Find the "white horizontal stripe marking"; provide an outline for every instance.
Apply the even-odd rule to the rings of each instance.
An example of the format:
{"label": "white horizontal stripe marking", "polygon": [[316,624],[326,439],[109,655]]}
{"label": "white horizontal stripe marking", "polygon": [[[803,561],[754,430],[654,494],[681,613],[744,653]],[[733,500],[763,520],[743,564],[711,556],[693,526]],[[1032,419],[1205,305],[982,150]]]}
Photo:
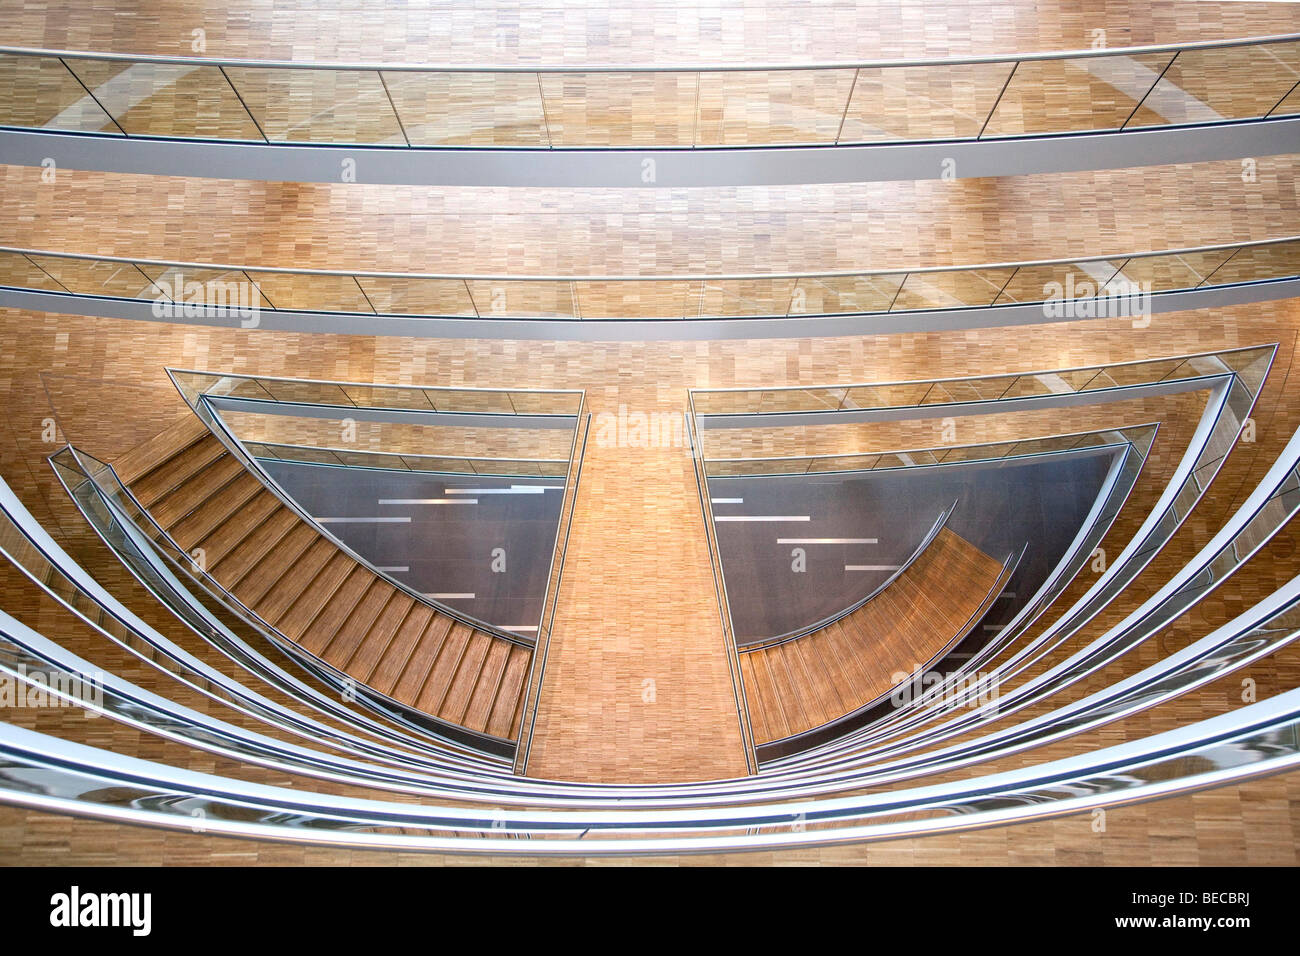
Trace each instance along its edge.
{"label": "white horizontal stripe marking", "polygon": [[777,538],[777,544],[878,544],[878,538]]}
{"label": "white horizontal stripe marking", "polygon": [[493,494],[541,494],[546,490],[546,486],[523,486],[515,485],[508,488],[446,488],[445,493],[449,495],[466,494],[484,495]]}
{"label": "white horizontal stripe marking", "polygon": [[377,566],[375,570],[386,573],[402,573],[409,572],[409,566]]}
{"label": "white horizontal stripe marking", "polygon": [[902,566],[894,565],[844,565],[844,571],[890,571],[899,570]]}
{"label": "white horizontal stripe marking", "polygon": [[404,516],[400,517],[328,517],[315,519],[321,524],[344,523],[408,523],[412,520],[410,516]]}
{"label": "white horizontal stripe marking", "polygon": [[466,593],[456,593],[452,592],[440,593],[434,593],[426,592],[422,596],[432,599],[474,599],[476,595],[472,592]]}
{"label": "white horizontal stripe marking", "polygon": [[500,626],[501,629],[513,632],[535,632],[538,630],[538,626],[534,625],[530,626],[514,626]]}
{"label": "white horizontal stripe marking", "polygon": [[724,497],[715,497],[710,499],[712,504],[740,504],[744,501],[743,497],[730,498]]}
{"label": "white horizontal stripe marking", "polygon": [[427,499],[378,499],[378,505],[422,505],[445,504],[478,504],[477,499],[471,498],[431,498]]}
{"label": "white horizontal stripe marking", "polygon": [[715,521],[722,522],[805,522],[810,521],[810,516],[806,515],[798,516],[719,516],[715,515]]}

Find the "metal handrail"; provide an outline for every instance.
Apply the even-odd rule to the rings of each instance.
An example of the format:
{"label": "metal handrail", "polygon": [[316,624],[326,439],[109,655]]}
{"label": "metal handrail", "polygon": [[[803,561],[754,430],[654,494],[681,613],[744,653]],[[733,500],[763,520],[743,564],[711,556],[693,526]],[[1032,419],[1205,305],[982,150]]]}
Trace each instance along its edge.
{"label": "metal handrail", "polygon": [[591,416],[589,411],[581,427],[581,439],[576,429],[566,474],[572,476],[571,489],[566,479],[566,497],[571,496],[567,502],[562,504],[561,521],[563,525],[563,535],[557,522],[556,538],[548,571],[548,587],[539,621],[537,638],[534,645],[527,678],[523,715],[516,753],[515,770],[520,775],[526,773],[540,701],[541,689],[549,656],[549,649],[568,550],[573,517],[577,507],[577,501],[590,427]]}
{"label": "metal handrail", "polygon": [[[1166,381],[1182,367],[1193,360],[1216,358],[1253,352],[1276,352],[1276,344],[1261,346],[1245,346],[1179,355],[1125,360],[1092,365],[1063,368],[989,373],[981,375],[960,375],[935,378],[811,385],[706,387],[690,389],[693,396],[703,395],[748,393],[759,394],[790,392],[825,392],[859,389],[874,389],[922,385],[941,386],[953,383],[988,381],[1000,379],[1016,380],[1047,375],[1061,376],[1071,373],[1092,371],[1098,374],[1110,369],[1169,363],[1179,363],[1173,368],[1147,385]],[[749,414],[767,416],[780,413],[766,412],[696,412],[699,418],[722,417],[738,417]],[[873,408],[893,408],[916,407],[916,403],[901,403],[892,405],[871,406]],[[1104,389],[1088,389],[1086,385],[1071,392],[1100,391]],[[828,411],[833,409],[800,409],[799,412]],[[1203,377],[1206,373],[1196,373],[1192,378]],[[977,401],[995,401],[1000,399],[978,399]],[[1129,387],[1125,385],[1104,387]]]}
{"label": "metal handrail", "polygon": [[[113,636],[101,622],[82,617],[88,625],[106,635],[125,650],[156,668],[165,670],[203,695],[219,699],[291,733],[342,750],[397,764],[427,770],[434,765],[430,740],[411,737],[397,727],[380,723],[374,716],[354,713],[286,672],[234,634],[189,592],[180,590],[155,560],[166,556],[159,551],[154,559],[136,546],[129,534],[123,533],[124,546],[110,534],[113,523],[124,529],[124,520],[108,505],[107,527],[86,507],[58,469],[57,478],[102,542],[119,558],[130,574],[192,631],[249,673],[272,684],[295,701],[383,740],[383,746],[288,710],[190,654],[145,623],[103,589],[49,539],[0,480],[1,511],[43,558],[68,584],[102,610],[107,617],[156,653],[144,654],[131,643]],[[468,764],[479,759],[470,754],[439,752],[438,759]],[[94,486],[74,453],[71,464],[58,462]],[[171,591],[177,602],[191,605],[192,615],[181,614],[159,589]],[[133,550],[154,573],[151,581],[128,556]],[[74,613],[80,613],[44,582],[37,584]],[[192,681],[158,662],[160,658],[196,676]],[[95,487],[96,500],[108,501],[100,489]],[[419,752],[396,749],[394,745]]]}
{"label": "metal handrail", "polygon": [[[1175,621],[1239,570],[1300,512],[1300,498],[1279,517],[1268,517],[1268,531],[1242,555],[1234,547],[1286,483],[1296,484],[1300,431],[1296,432],[1272,469],[1230,520],[1198,554],[1128,616],[1093,641],[1010,692],[925,732],[880,746],[855,751],[849,759],[854,764],[865,759],[872,763],[871,784],[886,783],[936,771],[927,767],[937,762],[938,769],[949,770],[952,760],[987,746],[989,741],[1014,736],[1021,728],[1014,726],[975,741],[933,749],[934,743],[960,736],[992,720],[1001,720],[1094,674]],[[1222,557],[1231,554],[1233,561],[1207,584],[1196,587],[1196,581]]]}
{"label": "metal handrail", "polygon": [[[1292,442],[1279,458],[1273,469],[1252,495],[1250,500],[1234,516],[1216,538],[1221,539],[1227,534],[1235,538],[1258,511],[1254,503],[1262,499],[1266,502],[1271,501],[1279,481],[1292,479],[1295,473],[1297,450],[1300,446],[1300,442],[1293,438]],[[1193,565],[1197,564],[1197,559],[1183,572],[1194,576],[1199,573],[1199,569],[1191,570]],[[1176,593],[1180,590],[1175,581],[1166,586]],[[851,785],[854,781],[844,780],[840,782],[843,787]],[[793,795],[793,789],[781,792],[786,796]],[[1274,478],[1285,469],[1282,479]],[[1206,549],[1207,553],[1214,543]],[[1258,547],[1264,547],[1262,541]]]}
{"label": "metal handrail", "polygon": [[751,773],[757,773],[758,764],[749,713],[747,693],[740,667],[739,648],[731,615],[731,607],[713,519],[707,472],[704,465],[703,446],[699,434],[693,394],[688,390],[688,412],[686,416],[686,434],[689,442],[701,518],[704,526],[706,548],[708,552],[729,672],[747,770]]}
{"label": "metal handrail", "polygon": [[[916,680],[958,647],[988,613],[1017,570],[1029,546],[1027,541],[1019,550],[1011,552],[1001,564],[999,573],[980,602],[972,611],[961,627],[945,644],[914,670],[911,679]],[[796,748],[800,750],[807,749],[804,744],[826,738],[830,734],[843,735],[846,729],[852,730],[854,724],[892,694],[896,688],[890,688],[842,715],[826,722],[791,735],[766,742],[762,747],[769,752],[776,750],[786,754]]]}
{"label": "metal handrail", "polygon": [[[513,394],[534,395],[565,395],[581,397],[586,394],[583,389],[522,388],[506,388],[486,386],[410,385],[406,384],[310,379],[296,377],[238,373],[167,367],[163,369],[184,397],[184,391],[176,379],[175,375],[192,375],[218,379],[238,379],[243,381],[281,383],[300,385],[323,385],[336,386],[340,388],[364,388],[390,391],[448,393],[474,392],[507,395]],[[362,407],[380,410],[409,411],[410,409],[400,406],[358,405],[354,402],[353,407]],[[507,414],[525,417],[541,417],[540,413],[500,413],[484,412],[483,414]],[[271,401],[286,404],[301,404],[290,401],[271,398]],[[571,417],[577,415],[577,411],[566,413],[553,413]]]}
{"label": "metal handrail", "polygon": [[[347,846],[452,852],[603,855],[738,850],[867,841],[1021,822],[1186,793],[1289,770],[1300,763],[1296,732],[1300,722],[1300,690],[1292,690],[1216,717],[1082,755],[952,783],[821,801],[796,801],[691,813],[488,811],[478,808],[344,798],[246,782],[122,755],[10,725],[0,725],[0,750],[7,770],[0,768],[0,796],[4,801],[41,810],[219,834]],[[202,808],[202,825],[196,825],[193,810]],[[602,839],[583,840],[589,832],[601,832]]]}
{"label": "metal handrail", "polygon": [[[568,275],[404,272],[260,266],[129,257],[0,246],[0,253],[167,268],[346,278],[352,277],[419,280],[520,282],[685,282],[785,280],[790,279],[853,278],[996,270],[1139,259],[1261,247],[1300,241],[1299,234],[1274,238],[1124,253],[942,266],[864,270],[774,271],[755,273],[578,274]],[[531,391],[564,393],[572,390],[550,389],[482,389],[486,391]],[[273,376],[231,376],[236,377],[277,379]],[[456,390],[474,390],[467,386]]]}
{"label": "metal handrail", "polygon": [[[706,464],[719,464],[726,465],[743,462],[831,461],[845,459],[912,456],[984,448],[1011,446],[1013,451],[1007,454],[990,456],[983,458],[964,458],[952,463],[940,457],[937,461],[864,468],[848,468],[840,470],[867,472],[948,464],[963,464],[982,461],[1000,460],[1078,450],[1079,444],[1033,452],[1014,452],[1015,447],[1019,445],[1087,438],[1125,431],[1125,427],[1080,432],[962,444],[937,445],[917,448],[818,454],[775,456],[718,457],[705,459]],[[740,478],[770,476],[778,473],[741,472],[732,474],[714,474],[709,477],[722,478]],[[807,471],[801,472],[781,472],[781,476],[797,474],[811,476],[840,473],[835,471]],[[1097,445],[1084,447],[1098,448],[1123,442],[1104,441]]]}
{"label": "metal handrail", "polygon": [[770,72],[863,69],[965,65],[1124,56],[1171,52],[1228,48],[1300,41],[1300,33],[1174,43],[1123,47],[927,58],[906,58],[762,64],[714,62],[654,65],[602,64],[554,64],[548,65],[496,64],[412,63],[373,61],[311,61],[148,54],[135,54],[17,46],[0,46],[0,55],[78,59],[163,65],[308,70],[396,72],[566,74],[603,73],[633,74],[640,73]]}
{"label": "metal handrail", "polygon": [[[1194,478],[1205,464],[1202,460],[1217,438],[1236,434],[1253,407],[1256,396],[1243,386],[1239,375],[1228,373],[1216,396],[1211,396],[1194,437],[1165,489],[1145,521],[1092,587],[1037,637],[980,679],[980,685],[999,685],[1045,657],[1099,614],[1155,557],[1207,491]],[[884,741],[896,737],[899,731],[934,718],[943,705],[939,688],[933,688],[909,706],[865,729],[867,740]],[[1195,499],[1181,515],[1175,509],[1186,488],[1196,486]],[[1243,404],[1237,395],[1238,387],[1247,395]],[[1168,515],[1175,515],[1172,527],[1165,526]],[[935,709],[929,707],[932,698],[940,698]],[[1217,466],[1209,481],[1219,475]],[[1223,455],[1215,461],[1221,465]]]}

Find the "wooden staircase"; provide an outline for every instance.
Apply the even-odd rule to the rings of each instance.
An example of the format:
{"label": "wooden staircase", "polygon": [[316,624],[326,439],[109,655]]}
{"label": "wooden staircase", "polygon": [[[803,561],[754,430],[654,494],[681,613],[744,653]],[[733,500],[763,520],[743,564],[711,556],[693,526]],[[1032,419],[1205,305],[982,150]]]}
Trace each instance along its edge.
{"label": "wooden staircase", "polygon": [[922,666],[966,634],[1001,591],[1009,574],[998,562],[949,529],[942,529],[921,555],[878,594],[851,613],[822,628],[792,640],[742,651],[739,656],[754,742],[758,746],[800,734],[838,720],[889,693],[899,682],[894,675]]}
{"label": "wooden staircase", "polygon": [[212,578],[282,635],[365,686],[449,724],[510,741],[518,738],[532,649],[458,621],[396,587],[337,546],[287,506],[219,442],[199,420],[192,416],[113,462],[117,475],[168,536],[206,570]]}

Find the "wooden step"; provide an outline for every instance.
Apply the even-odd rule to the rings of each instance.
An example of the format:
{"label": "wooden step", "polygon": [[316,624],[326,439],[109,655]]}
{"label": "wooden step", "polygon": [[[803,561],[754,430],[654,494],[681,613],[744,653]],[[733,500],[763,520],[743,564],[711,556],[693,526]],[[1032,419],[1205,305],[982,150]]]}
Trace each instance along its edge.
{"label": "wooden step", "polygon": [[131,483],[129,487],[142,506],[149,508],[167,494],[178,488],[226,452],[225,446],[211,434],[203,436]]}
{"label": "wooden step", "polygon": [[214,568],[275,515],[282,506],[274,494],[263,489],[250,501],[197,544],[202,547],[207,567]]}
{"label": "wooden step", "polygon": [[188,551],[223,524],[234,517],[240,509],[248,504],[260,493],[265,491],[264,487],[256,477],[245,472],[239,475],[188,515],[168,529],[169,536],[184,550]]}
{"label": "wooden step", "polygon": [[522,647],[515,646],[510,648],[508,658],[485,727],[486,732],[495,736],[517,739],[517,729],[514,725],[516,711],[521,707],[532,658],[532,650]]}
{"label": "wooden step", "polygon": [[280,585],[282,576],[288,573],[302,556],[313,546],[324,541],[317,531],[299,520],[293,528],[252,567],[232,590],[249,607],[256,605],[274,588]]}
{"label": "wooden step", "polygon": [[885,695],[897,685],[900,676],[932,660],[963,635],[1002,577],[1001,564],[946,528],[942,530],[907,569],[860,607],[831,624],[792,641],[740,653],[753,737],[759,744],[791,736],[834,721]]}
{"label": "wooden step", "polygon": [[494,639],[491,635],[477,630],[473,630],[445,693],[441,695],[440,703],[435,706],[431,699],[437,688],[428,688],[416,705],[458,725],[462,722],[478,682],[479,677]]}
{"label": "wooden step", "polygon": [[186,409],[172,424],[156,435],[116,458],[111,462],[119,479],[128,487],[155,468],[165,463],[177,454],[202,438],[211,434],[206,425],[190,410]]}
{"label": "wooden step", "polygon": [[399,639],[407,619],[418,605],[409,595],[395,591],[376,622],[346,664],[338,664],[358,676],[364,682],[370,682],[380,662]]}
{"label": "wooden step", "polygon": [[331,560],[330,570],[337,564],[344,568],[343,576],[313,617],[299,632],[299,643],[314,654],[320,657],[323,650],[347,623],[354,609],[376,579],[374,575],[342,552],[338,552]]}
{"label": "wooden step", "polygon": [[[391,584],[366,571],[368,584],[358,601],[354,603],[348,616],[316,653],[328,662],[344,670],[356,650],[367,637],[395,592]],[[313,637],[318,628],[312,627]]]}
{"label": "wooden step", "polygon": [[222,490],[227,484],[244,475],[245,471],[237,459],[227,453],[202,470],[189,481],[165,496],[149,509],[151,516],[164,530],[168,530],[179,521],[198,508],[207,500]]}
{"label": "wooden step", "polygon": [[402,679],[394,689],[394,697],[418,708],[420,699],[428,701],[422,709],[430,713],[437,713],[459,665],[459,661],[472,633],[472,628],[439,614],[437,619],[429,625],[445,635],[435,645],[424,640],[413,656]]}
{"label": "wooden step", "polygon": [[485,635],[489,637],[490,645],[465,706],[464,714],[456,722],[471,729],[481,731],[485,730],[496,699],[510,654],[511,644],[503,639]]}
{"label": "wooden step", "polygon": [[227,554],[216,561],[209,560],[209,568],[214,577],[230,590],[294,529],[302,526],[301,520],[289,509],[281,505],[260,525],[251,530],[249,534],[228,550]]}
{"label": "wooden step", "polygon": [[[333,543],[318,535],[287,571],[274,581],[269,589],[257,602],[254,608],[262,618],[273,625],[286,617],[291,609],[299,607],[298,617],[303,613],[312,613],[320,607],[345,576],[349,568],[345,560],[334,561],[343,557]],[[306,612],[300,610],[304,603],[308,606]]]}
{"label": "wooden step", "polygon": [[338,670],[403,703],[469,729],[505,737],[517,734],[533,651],[460,622],[400,591],[299,516],[195,420],[147,443],[132,456],[131,471],[136,497],[181,549],[201,553],[209,572],[266,624]]}
{"label": "wooden step", "polygon": [[439,617],[446,629],[450,627],[450,619],[437,615],[434,609],[424,604],[414,603],[394,637],[364,681],[382,693],[395,695],[395,688],[406,671],[410,661],[417,651],[431,622]]}

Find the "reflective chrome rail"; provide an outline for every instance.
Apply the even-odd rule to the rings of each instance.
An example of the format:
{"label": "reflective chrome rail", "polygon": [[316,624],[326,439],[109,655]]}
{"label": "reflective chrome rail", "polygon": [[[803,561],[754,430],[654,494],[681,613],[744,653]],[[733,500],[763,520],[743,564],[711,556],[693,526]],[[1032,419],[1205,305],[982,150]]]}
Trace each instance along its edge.
{"label": "reflective chrome rail", "polygon": [[156,317],[182,322],[188,317],[228,313],[248,329],[259,326],[261,313],[300,312],[492,320],[518,318],[557,321],[679,320],[874,315],[1020,305],[1040,305],[1044,321],[1061,318],[1145,317],[1154,295],[1283,280],[1300,276],[1300,235],[1274,239],[1084,257],[903,269],[731,274],[589,275],[560,276],[374,272],[223,264],[91,255],[0,246],[0,286],[55,294],[134,300],[149,303]]}

